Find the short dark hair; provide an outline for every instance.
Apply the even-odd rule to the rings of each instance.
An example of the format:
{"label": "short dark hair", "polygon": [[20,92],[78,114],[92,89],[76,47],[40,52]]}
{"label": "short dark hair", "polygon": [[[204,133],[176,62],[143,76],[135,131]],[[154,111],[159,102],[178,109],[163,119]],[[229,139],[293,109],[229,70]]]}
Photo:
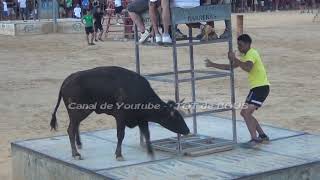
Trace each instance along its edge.
{"label": "short dark hair", "polygon": [[243,34],[241,35],[236,39],[239,41],[240,41],[251,44],[252,42],[252,41],[251,37],[247,34]]}

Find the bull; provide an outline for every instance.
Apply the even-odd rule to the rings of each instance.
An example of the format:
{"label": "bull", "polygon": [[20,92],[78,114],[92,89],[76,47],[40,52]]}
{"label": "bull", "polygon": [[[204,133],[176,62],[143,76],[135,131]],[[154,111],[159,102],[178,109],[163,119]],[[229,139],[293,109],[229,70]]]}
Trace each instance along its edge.
{"label": "bull", "polygon": [[76,72],[68,76],[63,82],[60,89],[57,103],[52,114],[52,118],[50,123],[51,129],[56,130],[57,126],[56,112],[59,107],[61,99],[62,98],[66,107],[70,120],[67,132],[69,136],[72,154],[73,158],[81,159],[81,156],[77,149],[81,149],[82,145],[79,132],[79,126],[81,122],[93,112],[100,114],[104,113],[112,116],[116,119],[117,137],[117,145],[115,155],[117,160],[123,160],[121,147],[125,134],[125,127],[133,128],[138,126],[145,139],[148,154],[153,156],[154,154],[150,140],[150,135],[148,122],[154,122],[173,132],[185,135],[190,133],[190,131],[184,120],[181,112],[176,109],[177,104],[173,101],[163,102],[154,91],[148,81],[142,76],[137,73],[124,68],[113,66],[107,67],[100,67]]}

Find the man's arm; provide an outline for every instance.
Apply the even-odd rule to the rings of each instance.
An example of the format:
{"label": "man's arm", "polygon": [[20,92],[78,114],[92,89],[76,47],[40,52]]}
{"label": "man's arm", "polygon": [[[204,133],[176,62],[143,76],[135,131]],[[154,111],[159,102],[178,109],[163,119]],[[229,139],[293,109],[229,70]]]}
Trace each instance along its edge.
{"label": "man's arm", "polygon": [[236,57],[234,52],[229,52],[228,55],[229,60],[233,62],[234,65],[235,63],[235,66],[239,67],[245,71],[248,72],[250,72],[253,66],[253,62],[249,60],[250,61],[243,62],[241,61]]}
{"label": "man's arm", "polygon": [[250,72],[253,66],[253,65],[252,61],[248,61],[244,62],[241,61],[237,58],[234,59],[235,64],[236,64],[242,69],[247,72]]}
{"label": "man's arm", "polygon": [[[221,64],[215,63],[211,61],[208,59],[205,60],[206,66],[207,67],[212,67],[223,70],[230,70],[230,64]],[[232,68],[233,66],[233,70],[234,69],[240,66],[236,65],[238,64],[233,64]]]}

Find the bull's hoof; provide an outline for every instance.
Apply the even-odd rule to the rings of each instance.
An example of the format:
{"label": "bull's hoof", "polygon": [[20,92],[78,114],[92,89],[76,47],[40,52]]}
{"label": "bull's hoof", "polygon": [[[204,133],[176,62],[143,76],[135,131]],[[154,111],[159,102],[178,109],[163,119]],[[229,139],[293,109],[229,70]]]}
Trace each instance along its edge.
{"label": "bull's hoof", "polygon": [[117,156],[116,159],[118,161],[124,161],[124,160],[123,156]]}

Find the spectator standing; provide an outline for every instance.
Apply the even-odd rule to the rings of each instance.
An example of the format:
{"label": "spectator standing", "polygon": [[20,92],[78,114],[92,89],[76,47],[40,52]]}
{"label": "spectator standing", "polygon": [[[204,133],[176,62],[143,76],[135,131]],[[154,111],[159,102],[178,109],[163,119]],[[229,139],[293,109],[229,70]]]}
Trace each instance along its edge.
{"label": "spectator standing", "polygon": [[3,3],[3,16],[4,20],[8,20],[9,15],[8,6],[6,0],[3,0],[2,5]]}
{"label": "spectator standing", "polygon": [[74,16],[78,19],[82,18],[81,17],[81,9],[79,4],[77,4],[77,5],[74,9]]}
{"label": "spectator standing", "polygon": [[22,19],[23,21],[24,19],[24,21],[28,19],[27,5],[26,0],[18,0],[19,8],[19,12]]}

